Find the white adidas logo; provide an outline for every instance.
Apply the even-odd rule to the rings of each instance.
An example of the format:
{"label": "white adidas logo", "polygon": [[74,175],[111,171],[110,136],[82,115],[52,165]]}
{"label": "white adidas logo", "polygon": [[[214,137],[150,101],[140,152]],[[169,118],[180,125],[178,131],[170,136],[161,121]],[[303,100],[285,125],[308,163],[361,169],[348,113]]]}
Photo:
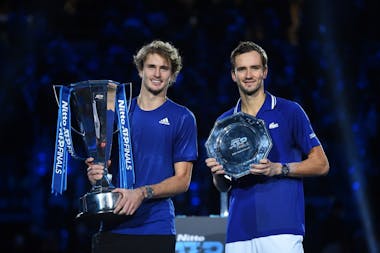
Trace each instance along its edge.
{"label": "white adidas logo", "polygon": [[159,121],[160,124],[166,125],[170,125],[170,123],[167,117],[164,118]]}

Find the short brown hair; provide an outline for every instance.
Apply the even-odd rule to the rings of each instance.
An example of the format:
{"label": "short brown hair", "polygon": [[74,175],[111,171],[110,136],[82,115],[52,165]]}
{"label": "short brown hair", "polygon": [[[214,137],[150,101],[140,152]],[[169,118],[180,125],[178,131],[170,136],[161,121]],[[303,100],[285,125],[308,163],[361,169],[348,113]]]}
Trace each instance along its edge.
{"label": "short brown hair", "polygon": [[233,50],[230,57],[230,61],[232,70],[233,71],[235,67],[235,58],[239,55],[253,51],[255,51],[259,53],[261,57],[262,63],[264,68],[267,68],[268,60],[267,54],[263,48],[253,42],[249,41],[242,41],[244,42],[240,42],[238,46]]}

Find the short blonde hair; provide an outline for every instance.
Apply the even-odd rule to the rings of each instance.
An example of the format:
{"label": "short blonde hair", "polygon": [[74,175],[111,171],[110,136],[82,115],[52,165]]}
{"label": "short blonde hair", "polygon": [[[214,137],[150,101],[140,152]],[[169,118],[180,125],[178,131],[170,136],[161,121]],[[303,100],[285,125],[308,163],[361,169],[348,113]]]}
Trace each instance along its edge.
{"label": "short blonde hair", "polygon": [[137,53],[134,57],[134,62],[137,68],[140,72],[143,68],[144,62],[149,54],[154,54],[154,53],[158,54],[166,59],[170,63],[171,67],[172,75],[173,77],[172,82],[175,82],[177,76],[182,68],[182,59],[178,51],[178,49],[168,42],[166,42],[159,40],[155,40],[150,43],[142,47]]}

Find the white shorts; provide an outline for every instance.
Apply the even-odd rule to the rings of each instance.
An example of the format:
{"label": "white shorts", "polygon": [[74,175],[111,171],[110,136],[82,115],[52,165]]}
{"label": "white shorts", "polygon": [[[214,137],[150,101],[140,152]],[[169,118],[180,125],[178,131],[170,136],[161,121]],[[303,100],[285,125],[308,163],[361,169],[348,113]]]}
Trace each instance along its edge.
{"label": "white shorts", "polygon": [[257,238],[251,240],[234,242],[230,243],[227,243],[225,249],[225,253],[280,253],[278,252],[285,253],[304,253],[303,246],[303,236],[299,235],[285,234],[280,235],[276,235]]}

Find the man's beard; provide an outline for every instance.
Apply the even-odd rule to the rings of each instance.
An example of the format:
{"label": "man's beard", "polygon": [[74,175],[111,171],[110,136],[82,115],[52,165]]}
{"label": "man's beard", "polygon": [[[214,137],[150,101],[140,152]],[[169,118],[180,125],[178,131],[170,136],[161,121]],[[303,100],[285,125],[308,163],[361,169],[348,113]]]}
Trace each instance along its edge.
{"label": "man's beard", "polygon": [[[159,95],[161,93],[166,90],[169,85],[167,82],[162,88],[156,89],[155,89],[151,87],[150,88],[149,82],[151,82],[147,79],[144,79],[142,83],[142,84],[148,92],[155,96]],[[154,87],[153,84],[152,86]]]}
{"label": "man's beard", "polygon": [[149,87],[147,87],[147,89],[150,93],[154,95],[158,95],[164,91],[168,86],[169,85],[164,86],[163,88],[157,89],[152,89]]}
{"label": "man's beard", "polygon": [[246,95],[250,96],[253,95],[259,91],[261,87],[261,85],[260,85],[254,89],[253,90],[249,90],[242,85],[243,84],[238,84],[239,88],[242,92],[243,93]]}

